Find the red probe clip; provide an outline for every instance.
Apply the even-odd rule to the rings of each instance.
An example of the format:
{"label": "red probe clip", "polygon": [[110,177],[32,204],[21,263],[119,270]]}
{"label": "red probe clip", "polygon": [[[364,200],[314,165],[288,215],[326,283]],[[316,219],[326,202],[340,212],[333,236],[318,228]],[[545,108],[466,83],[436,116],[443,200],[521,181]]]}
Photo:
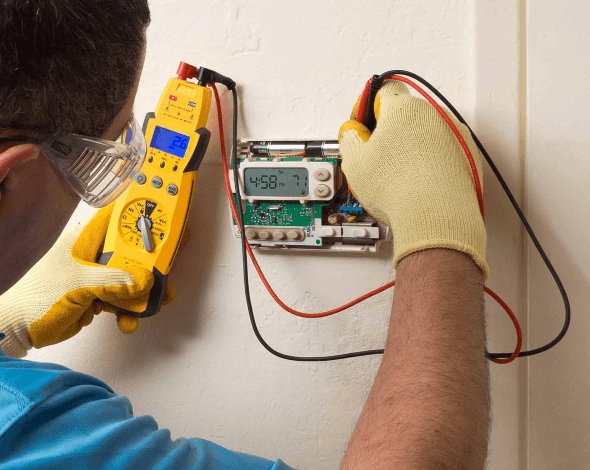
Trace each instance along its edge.
{"label": "red probe clip", "polygon": [[181,61],[177,70],[178,78],[185,81],[190,78],[198,78],[199,68],[183,62]]}

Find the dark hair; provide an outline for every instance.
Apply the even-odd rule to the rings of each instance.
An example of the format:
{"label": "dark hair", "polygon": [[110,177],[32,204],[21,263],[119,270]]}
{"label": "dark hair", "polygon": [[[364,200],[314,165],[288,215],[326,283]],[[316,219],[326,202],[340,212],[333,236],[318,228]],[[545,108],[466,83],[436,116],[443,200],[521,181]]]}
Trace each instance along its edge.
{"label": "dark hair", "polygon": [[151,20],[147,0],[0,0],[0,127],[35,131],[41,133],[75,133],[97,137],[102,136],[124,105],[138,76],[140,61],[145,44],[145,29]]}

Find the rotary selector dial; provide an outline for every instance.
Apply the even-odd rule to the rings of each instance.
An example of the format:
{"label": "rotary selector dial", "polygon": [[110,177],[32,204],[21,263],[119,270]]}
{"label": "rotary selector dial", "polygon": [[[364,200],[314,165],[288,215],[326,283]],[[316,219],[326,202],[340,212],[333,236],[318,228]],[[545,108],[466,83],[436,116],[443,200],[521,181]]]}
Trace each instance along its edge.
{"label": "rotary selector dial", "polygon": [[146,199],[137,199],[128,204],[122,212],[119,226],[121,235],[124,241],[132,247],[150,252],[156,249],[163,241],[168,233],[169,227],[168,215],[161,205],[154,201]]}

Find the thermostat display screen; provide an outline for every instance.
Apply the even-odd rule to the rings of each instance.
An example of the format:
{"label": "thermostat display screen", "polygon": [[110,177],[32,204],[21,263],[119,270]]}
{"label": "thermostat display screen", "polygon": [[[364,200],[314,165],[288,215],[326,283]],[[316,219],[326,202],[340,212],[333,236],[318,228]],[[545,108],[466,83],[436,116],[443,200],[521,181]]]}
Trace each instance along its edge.
{"label": "thermostat display screen", "polygon": [[150,147],[166,152],[180,158],[184,158],[190,139],[190,137],[159,126],[156,126],[151,140]]}
{"label": "thermostat display screen", "polygon": [[244,188],[246,196],[287,197],[306,197],[309,193],[308,170],[305,168],[246,168],[244,171]]}

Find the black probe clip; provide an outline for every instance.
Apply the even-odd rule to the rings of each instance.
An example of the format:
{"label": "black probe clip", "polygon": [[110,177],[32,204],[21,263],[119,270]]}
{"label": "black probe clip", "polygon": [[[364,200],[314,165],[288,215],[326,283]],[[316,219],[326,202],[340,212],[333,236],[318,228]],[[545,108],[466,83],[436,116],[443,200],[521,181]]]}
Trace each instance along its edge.
{"label": "black probe clip", "polygon": [[198,84],[201,86],[206,86],[213,83],[220,83],[225,86],[226,86],[228,90],[232,90],[236,88],[236,83],[231,79],[212,70],[200,66],[197,78]]}
{"label": "black probe clip", "polygon": [[377,93],[381,87],[384,80],[378,75],[373,75],[371,81],[369,93],[365,113],[364,120],[363,124],[369,129],[369,131],[373,132],[376,126],[376,119],[374,109],[374,105]]}

